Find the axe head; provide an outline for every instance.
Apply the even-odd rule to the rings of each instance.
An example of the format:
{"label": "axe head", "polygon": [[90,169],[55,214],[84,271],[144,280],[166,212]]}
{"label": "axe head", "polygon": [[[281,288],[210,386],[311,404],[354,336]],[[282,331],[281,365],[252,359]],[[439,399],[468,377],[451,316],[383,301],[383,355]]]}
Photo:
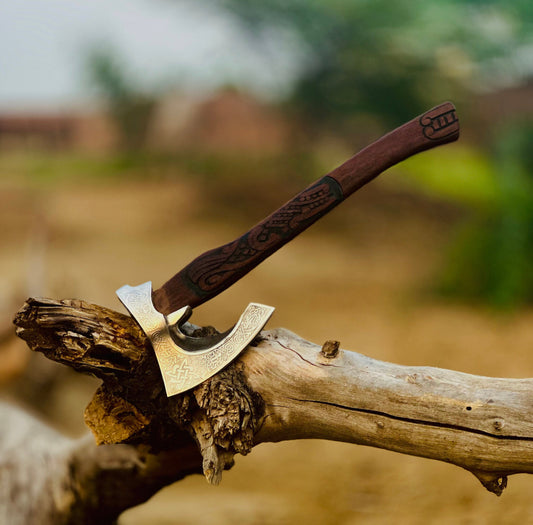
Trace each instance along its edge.
{"label": "axe head", "polygon": [[154,306],[152,300],[152,283],[150,281],[135,287],[125,285],[116,292],[120,300],[138,323],[151,341],[162,375],[167,397],[189,390],[214,375],[236,358],[257,335],[264,326],[274,311],[273,307],[251,302],[233,328],[226,332],[213,337],[196,338],[187,336],[181,331],[181,326],[190,316],[192,312],[191,308],[186,306],[166,316],[159,312]]}

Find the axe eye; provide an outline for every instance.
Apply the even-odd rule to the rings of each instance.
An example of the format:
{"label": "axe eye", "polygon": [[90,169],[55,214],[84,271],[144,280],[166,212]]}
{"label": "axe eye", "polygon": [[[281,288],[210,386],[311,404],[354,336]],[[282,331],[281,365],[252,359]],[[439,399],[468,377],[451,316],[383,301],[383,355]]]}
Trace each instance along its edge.
{"label": "axe eye", "polygon": [[166,320],[169,327],[176,325],[178,326],[186,322],[191,317],[192,313],[192,308],[189,306],[185,306],[175,311],[166,316]]}

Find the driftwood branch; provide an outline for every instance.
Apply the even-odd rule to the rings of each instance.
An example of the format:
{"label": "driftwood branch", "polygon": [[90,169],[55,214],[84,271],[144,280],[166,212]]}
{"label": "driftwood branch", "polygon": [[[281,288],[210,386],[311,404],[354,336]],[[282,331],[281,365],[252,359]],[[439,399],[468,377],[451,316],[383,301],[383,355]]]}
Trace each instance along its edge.
{"label": "driftwood branch", "polygon": [[198,472],[201,459],[197,448],[193,442],[156,455],[150,453],[147,447],[127,445],[113,445],[95,446],[93,437],[89,434],[79,439],[70,439],[56,432],[22,410],[5,403],[0,403],[0,417],[2,421],[2,430],[0,434],[0,523],[14,525],[40,524],[45,525],[114,523],[118,515],[125,510],[146,500],[161,488],[192,473]]}
{"label": "driftwood branch", "polygon": [[[304,340],[284,329],[265,331],[234,363],[190,392],[166,398],[157,364],[145,335],[130,317],[81,301],[30,299],[16,316],[17,333],[34,349],[51,359],[102,379],[102,383],[86,410],[85,419],[100,447],[92,447],[85,441],[70,445],[87,462],[75,463],[86,475],[76,474],[76,495],[66,499],[71,513],[94,512],[89,503],[103,486],[93,480],[102,476],[109,482],[105,489],[110,507],[106,517],[111,519],[127,507],[142,502],[165,484],[202,470],[211,483],[219,483],[223,469],[231,468],[235,453],[246,454],[258,443],[305,438],[319,438],[367,445],[452,463],[473,473],[489,491],[499,495],[506,486],[508,474],[533,472],[533,379],[506,379],[483,377],[429,367],[408,367],[381,362],[357,353],[339,349],[338,343],[331,341],[321,347]],[[132,487],[125,501],[112,495],[124,492],[121,478],[126,477]],[[106,464],[114,457],[118,465],[125,456],[125,468],[107,469]],[[72,462],[72,456],[63,456],[65,464]]]}

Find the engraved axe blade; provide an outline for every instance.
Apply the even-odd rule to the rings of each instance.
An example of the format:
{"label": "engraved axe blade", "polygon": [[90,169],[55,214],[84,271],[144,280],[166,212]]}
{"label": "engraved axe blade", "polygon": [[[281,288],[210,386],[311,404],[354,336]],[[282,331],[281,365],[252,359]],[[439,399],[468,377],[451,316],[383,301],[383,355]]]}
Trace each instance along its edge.
{"label": "engraved axe blade", "polygon": [[135,287],[125,285],[116,292],[120,300],[139,324],[151,341],[161,370],[166,392],[169,397],[190,389],[216,374],[234,359],[247,347],[262,329],[274,311],[273,307],[255,303],[249,304],[234,327],[216,340],[207,337],[202,348],[201,339],[186,337],[179,328],[189,315],[189,307],[183,307],[171,316],[165,316],[154,308],[151,300],[152,292],[151,281]]}

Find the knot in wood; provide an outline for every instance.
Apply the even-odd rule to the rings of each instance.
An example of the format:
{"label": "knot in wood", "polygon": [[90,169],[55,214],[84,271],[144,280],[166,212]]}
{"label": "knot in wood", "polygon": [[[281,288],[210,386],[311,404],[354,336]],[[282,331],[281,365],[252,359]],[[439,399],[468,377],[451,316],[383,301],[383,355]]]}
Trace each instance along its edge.
{"label": "knot in wood", "polygon": [[327,340],[323,345],[321,349],[321,355],[327,358],[331,359],[336,358],[339,352],[340,342],[333,340]]}
{"label": "knot in wood", "polygon": [[503,429],[505,425],[505,421],[502,419],[498,418],[493,421],[493,426],[496,431],[500,431]]}
{"label": "knot in wood", "polygon": [[201,411],[205,416],[212,429],[214,443],[226,450],[246,454],[250,451],[253,445],[255,431],[258,427],[264,408],[263,400],[250,389],[240,368],[237,364],[231,364],[225,369],[194,389],[194,397]]}

